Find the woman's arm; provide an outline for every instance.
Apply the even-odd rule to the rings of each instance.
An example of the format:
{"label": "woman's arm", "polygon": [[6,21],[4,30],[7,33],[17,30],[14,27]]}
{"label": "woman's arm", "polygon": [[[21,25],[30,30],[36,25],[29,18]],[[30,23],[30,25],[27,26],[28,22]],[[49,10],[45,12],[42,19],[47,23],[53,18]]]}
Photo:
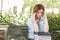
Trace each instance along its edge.
{"label": "woman's arm", "polygon": [[39,32],[37,23],[35,19],[36,12],[35,14],[34,12],[32,19],[32,23],[34,31],[35,32]]}
{"label": "woman's arm", "polygon": [[38,32],[38,24],[37,26],[36,21],[33,21],[33,17],[31,18],[29,18],[27,23],[30,33],[31,31]]}
{"label": "woman's arm", "polygon": [[45,21],[44,28],[44,32],[49,32],[49,27],[47,17],[45,12],[44,17]]}
{"label": "woman's arm", "polygon": [[39,32],[37,23],[35,22],[33,22],[33,26],[34,32]]}

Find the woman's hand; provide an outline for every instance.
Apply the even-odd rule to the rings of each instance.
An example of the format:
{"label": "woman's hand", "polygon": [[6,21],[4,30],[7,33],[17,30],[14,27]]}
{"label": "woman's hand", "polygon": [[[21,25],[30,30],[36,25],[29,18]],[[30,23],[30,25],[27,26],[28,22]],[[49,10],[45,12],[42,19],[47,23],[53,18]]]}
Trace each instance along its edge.
{"label": "woman's hand", "polygon": [[33,24],[35,21],[36,23],[35,17],[36,13],[34,13],[32,17]]}

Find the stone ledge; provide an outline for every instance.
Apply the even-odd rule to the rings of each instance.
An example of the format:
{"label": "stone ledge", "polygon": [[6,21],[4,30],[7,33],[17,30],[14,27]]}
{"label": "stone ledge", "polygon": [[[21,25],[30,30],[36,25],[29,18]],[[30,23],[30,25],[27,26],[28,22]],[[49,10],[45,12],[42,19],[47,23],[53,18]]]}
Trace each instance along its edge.
{"label": "stone ledge", "polygon": [[8,25],[0,25],[0,30],[8,30],[6,29],[10,26]]}
{"label": "stone ledge", "polygon": [[49,35],[35,35],[35,36],[34,40],[51,40],[51,36]]}

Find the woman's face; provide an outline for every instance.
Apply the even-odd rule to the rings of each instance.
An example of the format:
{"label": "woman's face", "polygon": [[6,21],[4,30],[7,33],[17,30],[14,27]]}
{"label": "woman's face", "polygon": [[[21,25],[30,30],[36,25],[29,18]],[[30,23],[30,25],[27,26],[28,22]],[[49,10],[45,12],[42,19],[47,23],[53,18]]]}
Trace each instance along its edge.
{"label": "woman's face", "polygon": [[40,19],[43,15],[44,11],[41,9],[37,11],[37,15],[36,13],[38,19]]}

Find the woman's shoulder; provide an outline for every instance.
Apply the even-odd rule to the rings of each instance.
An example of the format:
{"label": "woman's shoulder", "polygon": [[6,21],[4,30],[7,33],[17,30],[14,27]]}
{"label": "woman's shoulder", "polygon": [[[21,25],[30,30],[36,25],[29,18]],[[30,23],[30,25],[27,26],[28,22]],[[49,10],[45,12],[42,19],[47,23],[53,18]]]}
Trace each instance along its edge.
{"label": "woman's shoulder", "polygon": [[32,17],[30,17],[29,19],[28,17],[27,25],[32,25]]}
{"label": "woman's shoulder", "polygon": [[28,21],[32,21],[32,17],[31,15],[28,19]]}

